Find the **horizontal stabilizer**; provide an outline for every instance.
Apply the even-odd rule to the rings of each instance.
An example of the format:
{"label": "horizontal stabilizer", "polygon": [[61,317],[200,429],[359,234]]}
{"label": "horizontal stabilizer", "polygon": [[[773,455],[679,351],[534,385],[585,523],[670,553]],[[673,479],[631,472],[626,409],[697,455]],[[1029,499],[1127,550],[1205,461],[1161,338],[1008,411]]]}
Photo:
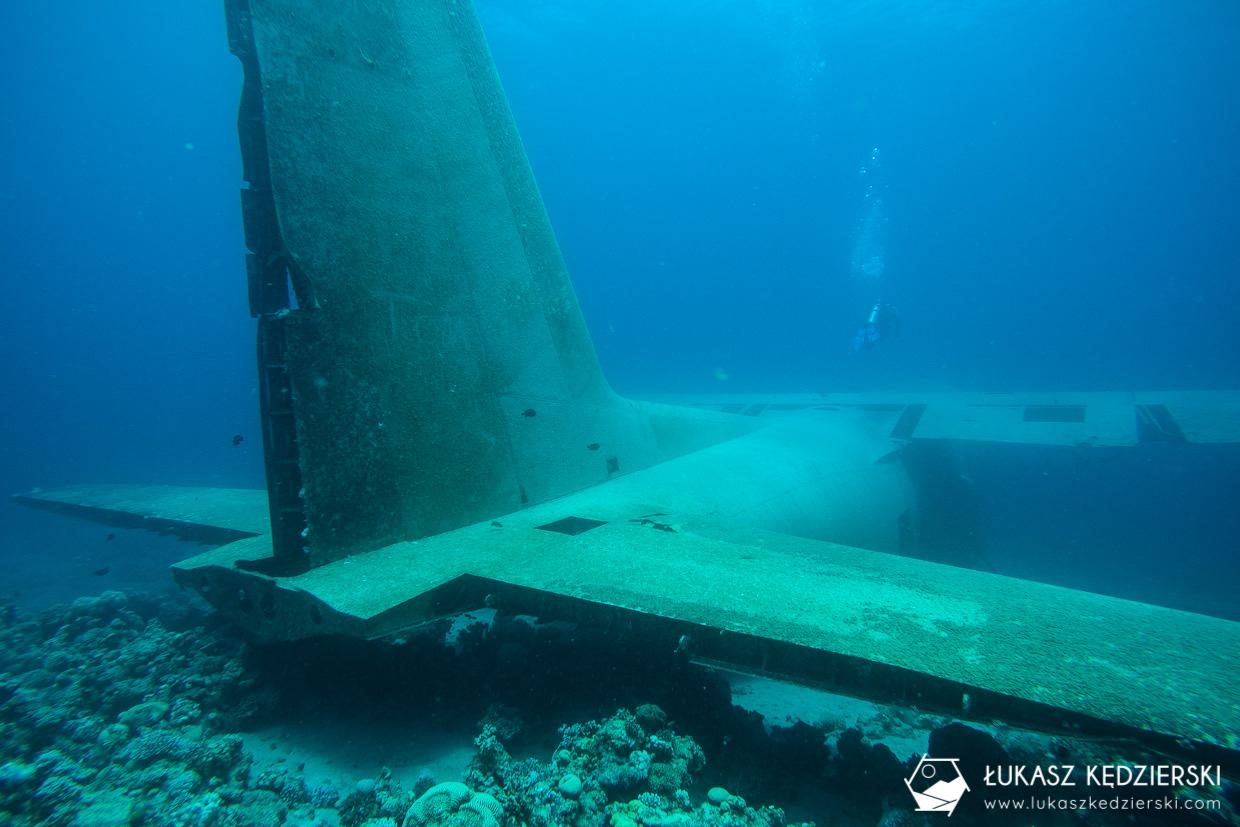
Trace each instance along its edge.
{"label": "horizontal stabilizer", "polygon": [[496,604],[506,611],[660,629],[692,635],[703,657],[760,671],[831,683],[850,667],[865,674],[872,692],[882,673],[889,692],[927,692],[936,681],[940,698],[991,693],[1035,707],[1062,711],[1239,749],[1240,709],[1232,701],[1235,675],[1240,673],[1240,624],[1090,593],[734,525],[617,498],[603,485],[562,499],[416,542],[401,543],[278,580],[248,578],[234,567],[252,565],[260,539],[209,551],[173,569],[180,583],[210,592],[218,607],[259,635],[285,637],[337,633],[376,638],[463,609]]}
{"label": "horizontal stabilizer", "polygon": [[14,503],[124,529],[142,529],[208,545],[222,545],[269,533],[267,491],[244,489],[217,489],[162,486],[120,485],[82,485],[46,491],[35,490],[12,498]]}

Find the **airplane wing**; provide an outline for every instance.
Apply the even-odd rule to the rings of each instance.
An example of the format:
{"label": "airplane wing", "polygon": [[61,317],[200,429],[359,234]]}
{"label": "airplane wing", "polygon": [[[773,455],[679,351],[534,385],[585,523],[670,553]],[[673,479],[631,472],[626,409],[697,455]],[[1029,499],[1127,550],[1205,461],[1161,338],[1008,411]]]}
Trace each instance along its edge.
{"label": "airplane wing", "polygon": [[223,545],[250,537],[269,534],[268,496],[266,491],[245,489],[215,489],[168,486],[120,485],[79,485],[47,491],[36,490],[12,497],[14,503],[124,529],[142,529],[208,545]]}
{"label": "airplane wing", "polygon": [[889,437],[900,440],[942,439],[968,441],[1053,445],[1130,446],[1149,443],[1240,443],[1240,391],[1165,391],[1161,392],[1060,392],[986,393],[910,392],[685,396],[663,399],[704,409],[763,418],[776,417],[800,410],[864,410],[889,419]]}
{"label": "airplane wing", "polygon": [[251,630],[291,637],[332,632],[371,638],[395,633],[464,608],[496,605],[508,612],[661,630],[672,648],[680,635],[691,635],[699,657],[746,670],[826,684],[846,684],[864,670],[868,687],[924,704],[959,708],[962,693],[970,693],[972,706],[1007,717],[1061,722],[1067,712],[1236,748],[1240,709],[1232,702],[1234,678],[1240,671],[1240,623],[1008,577],[733,525],[713,518],[662,511],[658,504],[618,501],[602,486],[477,525],[343,559],[295,576],[261,581],[234,579],[234,561],[270,552],[256,539],[209,551],[175,566],[174,575],[184,585],[214,592],[214,603]]}
{"label": "airplane wing", "polygon": [[1240,623],[1015,578],[740,526],[731,522],[615,498],[603,485],[491,521],[345,558],[292,577],[265,577],[253,571],[272,555],[270,536],[263,533],[267,492],[151,486],[80,486],[14,498],[23,504],[128,528],[141,527],[202,542],[232,541],[174,565],[175,580],[201,593],[234,621],[263,637],[289,638],[336,633],[369,638],[395,634],[449,614],[490,604],[514,613],[657,629],[674,646],[679,635],[691,635],[699,659],[812,684],[866,686],[873,693],[902,696],[928,706],[959,706],[962,693],[971,695],[972,708],[1023,720],[1061,722],[1065,712],[1240,749],[1240,708],[1228,700],[1240,665]]}

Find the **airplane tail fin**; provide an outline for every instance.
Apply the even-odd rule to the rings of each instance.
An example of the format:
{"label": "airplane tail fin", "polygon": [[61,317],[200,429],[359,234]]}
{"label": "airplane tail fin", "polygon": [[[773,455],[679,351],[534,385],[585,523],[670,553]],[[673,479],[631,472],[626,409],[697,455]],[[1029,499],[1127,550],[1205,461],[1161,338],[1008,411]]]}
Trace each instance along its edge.
{"label": "airplane tail fin", "polygon": [[227,0],[230,47],[243,63],[245,78],[239,125],[247,188],[242,192],[252,313],[259,319],[260,385],[273,534],[280,569],[294,571],[400,540],[415,539],[507,513],[743,433],[754,425],[739,418],[629,402],[610,390],[600,367],[472,4],[465,0],[326,0]]}

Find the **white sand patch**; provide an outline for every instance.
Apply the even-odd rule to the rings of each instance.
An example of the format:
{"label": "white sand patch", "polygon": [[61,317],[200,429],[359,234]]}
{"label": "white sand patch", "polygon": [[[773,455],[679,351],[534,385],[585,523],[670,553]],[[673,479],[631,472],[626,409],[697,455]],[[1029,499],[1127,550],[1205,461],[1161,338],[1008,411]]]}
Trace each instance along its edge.
{"label": "white sand patch", "polygon": [[304,765],[301,772],[308,787],[315,788],[327,780],[343,796],[351,792],[359,780],[375,778],[386,766],[405,791],[411,789],[422,771],[429,771],[437,781],[458,780],[474,755],[473,736],[465,732],[450,732],[424,720],[398,724],[389,721],[369,721],[341,718],[308,718],[294,723],[282,724],[243,736],[246,748],[259,763],[292,770]]}
{"label": "white sand patch", "polygon": [[913,708],[881,704],[767,678],[726,671],[720,672],[731,683],[733,704],[762,715],[767,728],[788,727],[800,722],[837,733],[849,728],[859,728],[866,742],[885,744],[901,762],[912,756],[918,757],[927,752],[930,731],[949,722],[945,717],[924,714]]}

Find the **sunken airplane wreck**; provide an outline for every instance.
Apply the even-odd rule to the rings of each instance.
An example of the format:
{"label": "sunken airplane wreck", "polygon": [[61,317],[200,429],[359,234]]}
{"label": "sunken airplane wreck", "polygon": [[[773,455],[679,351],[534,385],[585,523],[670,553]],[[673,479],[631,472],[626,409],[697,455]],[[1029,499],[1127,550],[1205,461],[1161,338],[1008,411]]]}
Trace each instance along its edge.
{"label": "sunken airplane wreck", "polygon": [[1240,442],[1240,395],[1216,393],[1029,395],[955,394],[706,399],[684,408],[622,399],[604,379],[474,10],[468,0],[377,0],[359,3],[294,0],[227,0],[228,42],[245,67],[239,127],[246,186],[242,193],[251,310],[256,319],[267,492],[95,485],[19,496],[16,501],[118,526],[143,527],[218,546],[174,566],[173,576],[248,631],[271,640],[337,633],[374,639],[486,604],[511,612],[621,626],[676,643],[692,639],[694,658],[736,668],[956,710],[967,693],[974,715],[1113,730],[1240,751],[1240,709],[1233,690],[1240,671],[1240,624],[928,561],[923,544],[968,546],[968,533],[936,515],[955,440],[1125,447],[1148,441]]}

